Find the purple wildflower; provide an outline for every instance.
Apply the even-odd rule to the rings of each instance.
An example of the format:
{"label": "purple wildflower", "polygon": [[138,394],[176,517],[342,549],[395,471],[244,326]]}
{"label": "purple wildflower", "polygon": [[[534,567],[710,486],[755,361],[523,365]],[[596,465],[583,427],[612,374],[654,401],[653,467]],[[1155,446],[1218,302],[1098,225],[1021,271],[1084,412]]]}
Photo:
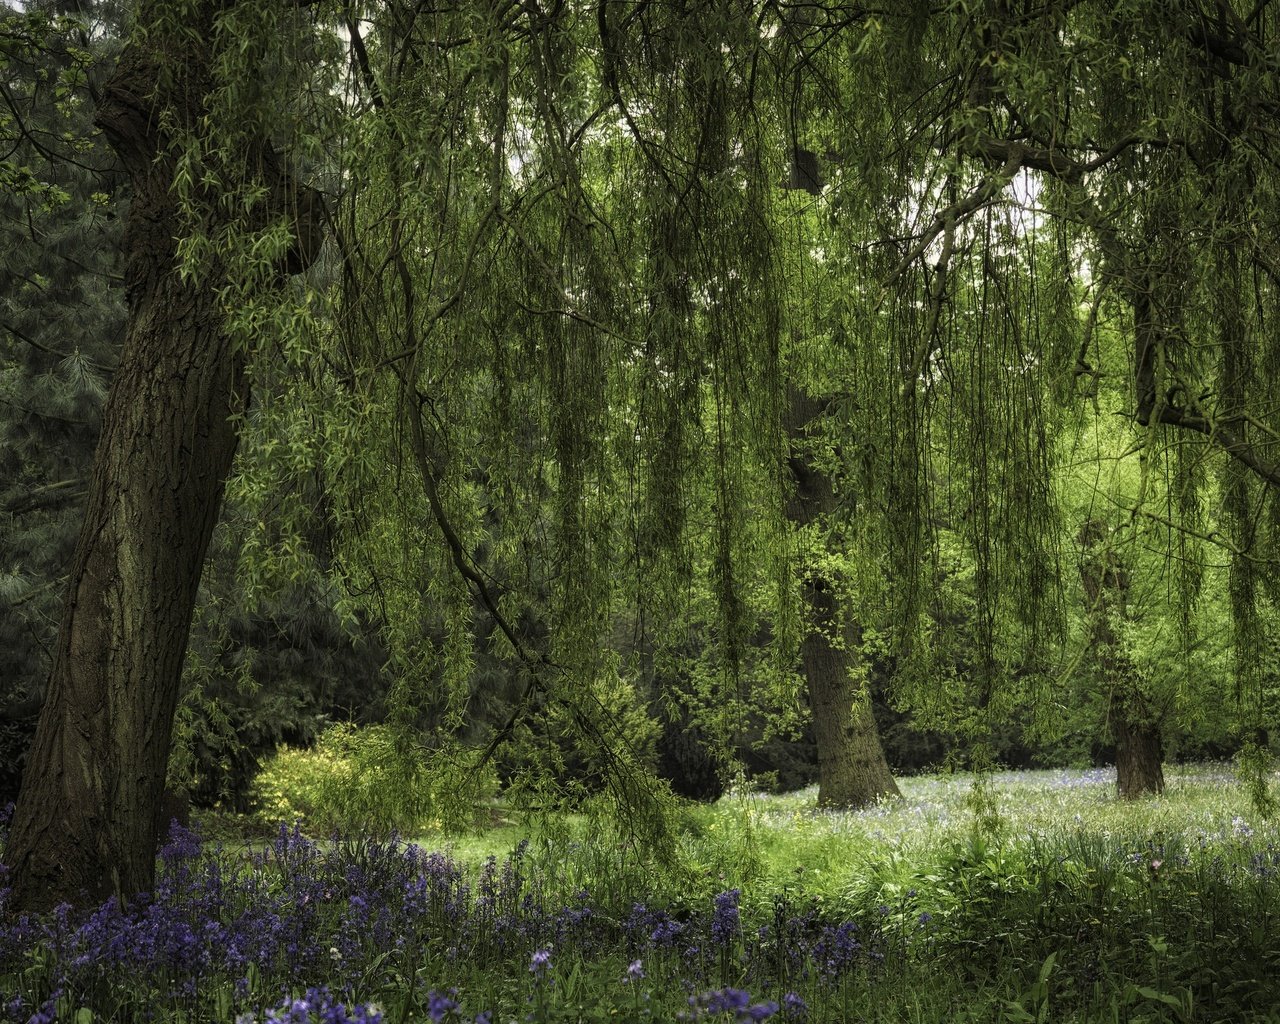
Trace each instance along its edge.
{"label": "purple wildflower", "polygon": [[690,1005],[698,1015],[732,1014],[735,1021],[743,1023],[767,1020],[779,1012],[779,1003],[770,1001],[752,1004],[749,992],[731,987],[718,990],[711,990],[689,999]]}
{"label": "purple wildflower", "polygon": [[650,940],[656,947],[669,947],[674,945],[684,929],[683,923],[668,918],[658,923],[650,935]]}
{"label": "purple wildflower", "polygon": [[428,1009],[428,1014],[433,1024],[437,1024],[452,1012],[458,1010],[458,1003],[451,997],[457,994],[457,989],[450,989],[448,995],[443,994],[433,989],[427,993]]}
{"label": "purple wildflower", "polygon": [[750,994],[744,990],[729,987],[718,990],[711,990],[689,998],[690,1005],[702,1007],[705,1011],[712,1014],[721,1013],[736,1013],[746,1010],[750,1003]]}
{"label": "purple wildflower", "polygon": [[381,1024],[382,1013],[370,1006],[355,1005],[349,1009],[342,1003],[334,1000],[328,987],[309,988],[304,997],[289,999],[281,1007],[269,1011],[265,1024],[310,1024],[314,1020],[324,1024]]}
{"label": "purple wildflower", "polygon": [[728,944],[738,934],[740,919],[738,903],[741,890],[731,889],[718,894],[714,899],[714,911],[711,926],[712,939],[719,945]]}
{"label": "purple wildflower", "polygon": [[202,851],[202,841],[198,833],[182,825],[174,818],[170,824],[168,839],[157,855],[167,866],[177,862],[193,860],[199,856]]}

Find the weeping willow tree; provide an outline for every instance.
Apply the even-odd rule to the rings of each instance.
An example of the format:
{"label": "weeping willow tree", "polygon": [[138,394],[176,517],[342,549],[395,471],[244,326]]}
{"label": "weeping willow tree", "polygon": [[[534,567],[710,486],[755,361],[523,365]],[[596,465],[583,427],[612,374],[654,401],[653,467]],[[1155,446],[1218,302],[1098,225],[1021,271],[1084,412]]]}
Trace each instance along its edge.
{"label": "weeping willow tree", "polygon": [[[1206,471],[1221,476],[1238,657],[1236,692],[1245,707],[1260,705],[1259,614],[1273,590],[1274,376],[1267,324],[1275,303],[1274,264],[1266,241],[1274,224],[1274,143],[1265,126],[1276,108],[1275,10],[1271,4],[993,4],[909,5],[896,15],[847,7],[781,6],[776,39],[787,39],[793,77],[792,122],[809,150],[824,153],[832,224],[822,239],[831,273],[845,283],[841,318],[855,402],[846,403],[849,436],[885,523],[876,544],[888,548],[905,699],[934,702],[940,638],[927,604],[941,529],[959,531],[970,553],[977,653],[963,701],[991,718],[1008,705],[1013,678],[1040,678],[1062,630],[1062,508],[1053,488],[1056,435],[1071,404],[1095,396],[1099,380],[1128,382],[1103,414],[1127,417],[1152,469],[1167,469],[1171,479],[1147,489],[1126,515],[1162,515],[1183,565],[1204,557],[1203,547],[1185,541],[1202,531]],[[1099,312],[1123,307],[1127,350],[1102,352],[1095,328]],[[1113,732],[1132,732],[1121,700],[1113,706]]]}
{"label": "weeping willow tree", "polygon": [[[379,7],[365,24],[352,15],[361,79],[373,108],[358,156],[363,181],[348,191],[340,239],[345,274],[341,324],[352,386],[389,411],[386,459],[418,477],[422,496],[401,527],[412,535],[419,574],[381,565],[380,575],[409,580],[401,653],[419,668],[403,678],[433,677],[431,658],[443,660],[446,678],[464,678],[472,648],[470,603],[475,597],[498,625],[497,643],[528,678],[523,699],[489,748],[509,738],[533,708],[562,709],[589,743],[621,756],[604,774],[610,788],[631,777],[626,740],[596,693],[619,673],[618,652],[600,641],[627,610],[662,644],[696,580],[715,597],[710,636],[717,667],[697,700],[726,747],[746,694],[740,668],[750,622],[743,593],[755,578],[775,579],[775,645],[792,660],[797,577],[792,525],[809,526],[831,511],[831,485],[788,458],[788,434],[796,439],[812,415],[792,386],[782,254],[774,233],[793,153],[770,95],[777,69],[764,66],[760,23],[749,11],[638,12],[605,8],[423,15]],[[805,569],[814,622],[800,645],[812,703],[821,705],[825,803],[859,804],[893,789],[866,702],[854,701],[845,650],[851,643],[829,592]],[[423,590],[456,608],[445,650],[424,650],[412,626]],[[545,636],[520,630],[532,595],[542,595]],[[615,793],[631,809],[644,785]],[[485,39],[463,53],[449,40]]]}
{"label": "weeping willow tree", "polygon": [[[597,750],[605,790],[630,818],[661,818],[607,698],[625,669],[608,637],[622,606],[661,622],[699,574],[713,593],[716,666],[704,701],[727,731],[747,694],[740,666],[751,623],[744,594],[750,580],[772,581],[774,642],[780,666],[799,661],[806,603],[828,647],[849,647],[865,625],[890,627],[905,699],[924,705],[949,641],[931,607],[942,532],[959,537],[972,558],[973,653],[959,701],[977,736],[1008,707],[1011,679],[1037,677],[1060,630],[1060,513],[1052,486],[1058,412],[1101,375],[1130,381],[1122,408],[1153,453],[1177,435],[1200,447],[1172,461],[1171,537],[1191,521],[1202,463],[1221,477],[1233,561],[1231,590],[1241,696],[1258,692],[1259,609],[1274,599],[1275,355],[1268,339],[1275,303],[1276,10],[1271,2],[907,3],[889,11],[842,3],[494,5],[175,3],[146,2],[98,118],[135,181],[129,247],[130,338],[115,379],[47,700],[9,847],[18,906],[141,888],[149,880],[163,763],[195,587],[244,409],[248,351],[279,335],[329,369],[312,390],[316,438],[326,437],[343,582],[380,603],[407,711],[433,677],[461,696],[479,603],[496,626],[492,643],[521,673],[524,696],[489,748],[509,740],[536,713],[563,717]],[[303,153],[336,180],[331,287],[280,303],[281,281],[312,261],[318,210],[292,164]],[[1079,302],[1086,289],[1127,310],[1127,356],[1103,361]],[[812,571],[813,539],[879,565],[848,580]],[[303,146],[319,110],[343,118],[340,147]],[[347,63],[306,43],[325,19],[339,23]],[[324,299],[335,327],[303,342],[298,328]],[[423,601],[448,610],[443,642],[425,640]],[[857,489],[842,506],[832,481]],[[310,90],[317,67],[335,77]]]}
{"label": "weeping willow tree", "polygon": [[[780,634],[778,646],[817,675],[815,652],[856,647],[861,608],[838,610],[796,545],[840,511],[855,560],[886,552],[877,627],[891,630],[904,700],[965,715],[975,736],[1009,713],[1017,680],[1043,680],[1063,634],[1064,522],[1053,484],[1061,416],[1102,373],[1130,380],[1122,407],[1154,454],[1172,430],[1196,433],[1203,458],[1233,459],[1237,509],[1270,473],[1265,441],[1209,410],[1202,375],[1229,377],[1238,404],[1269,408],[1266,381],[1241,370],[1265,335],[1244,325],[1206,352],[1192,326],[1224,302],[1239,309],[1238,242],[1266,188],[1265,134],[1239,143],[1212,120],[1224,109],[1243,129],[1269,109],[1268,10],[1087,4],[1024,6],[997,3],[907,7],[893,15],[844,4],[656,9],[646,4],[425,15],[372,7],[360,69],[385,149],[362,188],[349,192],[347,348],[379,371],[350,370],[395,416],[388,458],[418,472],[438,559],[433,577],[489,607],[528,676],[526,710],[539,692],[564,705],[589,734],[592,681],[617,672],[616,655],[600,641],[625,600],[661,618],[688,582],[694,536],[709,538],[708,580],[718,600],[714,637],[723,671],[707,704],[732,714],[743,635],[743,564],[778,580],[773,622],[793,624],[798,603],[812,613],[808,626]],[[941,530],[957,534],[972,558],[970,658],[960,699],[930,684],[954,653],[932,605]],[[1103,294],[1131,308],[1129,365],[1100,365],[1087,319]],[[500,594],[474,562],[481,521],[544,543],[538,560],[498,551]],[[539,590],[547,594],[549,633],[530,644],[499,605]],[[1196,459],[1182,454],[1172,532],[1195,530]],[[1237,566],[1239,639],[1247,647],[1251,626],[1259,548]],[[823,723],[857,732],[848,681]],[[821,467],[807,438],[825,406],[821,431],[837,457]],[[1260,270],[1252,296],[1262,325],[1272,285]],[[454,658],[470,649],[469,617],[460,603]],[[811,309],[813,277],[824,276],[822,310]],[[1221,255],[1189,258],[1191,237]],[[554,576],[520,580],[532,560]],[[851,606],[872,596],[845,585]],[[1248,165],[1227,181],[1221,163]],[[485,466],[484,501],[472,476]]]}
{"label": "weeping willow tree", "polygon": [[140,5],[125,49],[96,106],[96,120],[131,180],[124,279],[128,310],[126,338],[108,398],[46,694],[4,857],[12,869],[13,906],[24,909],[135,894],[151,886],[165,772],[183,657],[202,566],[248,399],[247,355],[289,318],[288,278],[305,269],[318,253],[320,203],[295,174],[288,155],[298,135],[270,122],[280,103],[294,103],[310,84],[313,62],[305,16],[264,6],[157,2]]}
{"label": "weeping willow tree", "polygon": [[[738,671],[748,627],[741,591],[752,556],[784,568],[788,541],[778,481],[783,470],[779,280],[770,220],[778,192],[765,167],[781,168],[771,115],[751,94],[750,62],[758,34],[753,20],[715,10],[634,17],[608,9],[506,10],[423,14],[390,5],[351,18],[361,79],[372,105],[358,156],[363,181],[348,191],[338,238],[344,270],[340,326],[351,386],[379,416],[386,460],[417,481],[408,503],[393,550],[352,558],[380,578],[403,580],[398,656],[415,666],[397,697],[404,708],[422,699],[411,680],[441,676],[463,697],[473,644],[473,600],[497,626],[491,642],[527,680],[512,717],[492,738],[485,755],[515,736],[532,713],[569,717],[583,742],[603,754],[600,782],[619,807],[644,820],[652,788],[605,696],[626,668],[607,639],[624,610],[638,622],[670,622],[697,577],[716,597],[711,636],[719,669],[701,698],[714,732],[727,739],[744,687]],[[436,650],[413,629],[424,592],[452,610],[450,636]],[[750,500],[763,488],[773,503]]]}

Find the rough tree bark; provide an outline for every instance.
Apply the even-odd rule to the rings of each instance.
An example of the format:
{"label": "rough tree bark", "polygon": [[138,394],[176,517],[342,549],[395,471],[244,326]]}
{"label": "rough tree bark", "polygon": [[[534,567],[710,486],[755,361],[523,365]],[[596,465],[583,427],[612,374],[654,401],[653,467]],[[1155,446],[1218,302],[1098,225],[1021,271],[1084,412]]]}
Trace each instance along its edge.
{"label": "rough tree bark", "polygon": [[[852,674],[859,661],[857,624],[848,615],[840,616],[837,596],[830,582],[813,567],[808,567],[803,587],[809,611],[806,633],[801,645],[801,670],[806,680],[819,763],[819,806],[837,808],[857,808],[899,793],[880,743],[869,698],[854,686]],[[788,501],[787,516],[798,529],[814,525],[834,512],[836,502],[830,478],[815,466],[803,449],[805,433],[821,414],[821,404],[794,387],[790,390],[787,426],[792,448],[789,464],[795,487]]]}
{"label": "rough tree bark", "polygon": [[[12,910],[43,910],[63,901],[78,904],[134,895],[152,887],[173,716],[200,575],[238,439],[236,416],[244,411],[248,395],[244,357],[225,336],[217,289],[224,279],[217,271],[183,280],[178,271],[175,239],[182,225],[173,191],[175,163],[160,130],[159,112],[166,105],[182,124],[196,125],[202,112],[212,54],[186,41],[180,58],[161,74],[163,32],[127,46],[98,110],[98,121],[131,177],[133,190],[125,241],[128,327],[120,364],[112,382],[48,686],[4,857],[11,870]],[[297,210],[299,191],[285,172],[275,169],[267,183],[273,199],[263,216],[280,215],[287,195]],[[284,272],[300,270],[314,255],[316,221],[296,225],[299,241]],[[257,162],[268,169],[278,165],[265,145]],[[209,27],[219,5],[211,2],[200,9]],[[307,213],[318,212],[308,192]]]}
{"label": "rough tree bark", "polygon": [[1136,681],[1133,667],[1124,652],[1113,623],[1113,616],[1122,614],[1129,579],[1112,552],[1105,547],[1106,526],[1091,519],[1081,528],[1078,537],[1082,549],[1081,578],[1087,602],[1092,638],[1102,684],[1108,691],[1108,721],[1116,749],[1117,791],[1121,798],[1134,799],[1164,791],[1162,734],[1158,717],[1149,706]]}

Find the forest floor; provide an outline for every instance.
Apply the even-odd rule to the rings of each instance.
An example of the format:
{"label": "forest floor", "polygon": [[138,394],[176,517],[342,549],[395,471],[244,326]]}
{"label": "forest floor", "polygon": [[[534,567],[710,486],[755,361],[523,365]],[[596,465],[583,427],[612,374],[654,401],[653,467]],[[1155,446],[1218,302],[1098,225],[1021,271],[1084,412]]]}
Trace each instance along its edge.
{"label": "forest floor", "polygon": [[0,932],[0,1019],[15,1021],[373,1021],[608,1021],[1007,1022],[1280,1021],[1280,827],[1256,814],[1227,766],[1169,768],[1165,795],[1131,803],[1116,800],[1112,772],[1067,770],[992,774],[924,776],[900,780],[903,797],[857,813],[817,812],[813,790],[782,796],[739,794],[680,812],[677,865],[658,864],[606,821],[575,817],[526,835],[510,824],[463,840],[426,836],[406,845],[352,832],[319,843],[284,825],[269,844],[222,844],[180,831],[165,849],[155,896],[130,905],[5,923]]}

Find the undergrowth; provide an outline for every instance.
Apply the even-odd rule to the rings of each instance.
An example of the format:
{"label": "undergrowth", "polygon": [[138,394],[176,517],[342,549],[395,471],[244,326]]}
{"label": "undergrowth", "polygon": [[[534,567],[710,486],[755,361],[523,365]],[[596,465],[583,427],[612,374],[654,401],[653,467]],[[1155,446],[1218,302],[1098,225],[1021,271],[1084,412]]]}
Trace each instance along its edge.
{"label": "undergrowth", "polygon": [[1242,804],[1205,799],[1194,787],[1218,785],[1203,771],[1160,801],[1118,805],[1082,775],[996,778],[1002,827],[980,830],[966,814],[961,785],[925,780],[901,803],[857,814],[814,815],[796,798],[730,800],[711,810],[686,812],[681,866],[662,868],[600,822],[584,819],[523,841],[507,856],[475,860],[365,833],[335,834],[320,842],[282,825],[271,843],[254,848],[220,847],[177,829],[162,854],[157,891],[128,905],[7,920],[0,931],[0,1012],[7,1021],[434,1021],[935,1021],[1280,1021],[1279,837],[1274,825],[1244,817]]}

